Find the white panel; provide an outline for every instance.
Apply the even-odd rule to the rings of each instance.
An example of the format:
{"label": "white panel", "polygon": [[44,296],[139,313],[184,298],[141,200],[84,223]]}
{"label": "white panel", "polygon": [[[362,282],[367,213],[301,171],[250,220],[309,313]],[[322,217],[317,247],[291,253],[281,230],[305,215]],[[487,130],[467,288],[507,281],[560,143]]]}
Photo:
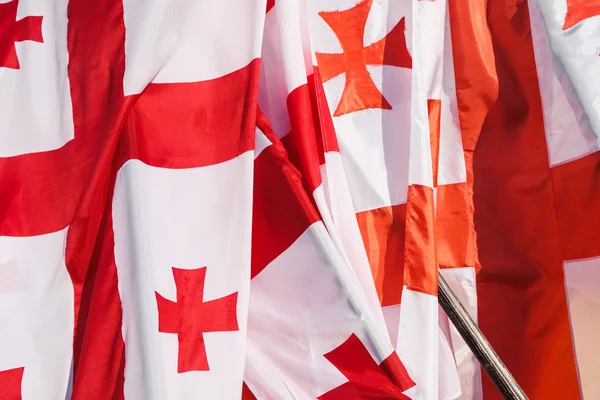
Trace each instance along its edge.
{"label": "white panel", "polygon": [[[408,172],[410,147],[412,69],[389,66],[366,66],[375,85],[382,93],[392,107],[392,110],[370,109],[350,113],[333,118],[342,157],[355,209],[358,212],[406,202],[409,178]],[[409,52],[412,44],[412,24],[411,1],[391,2],[384,0],[373,2],[366,25],[364,43],[367,46],[383,38],[402,18],[406,18],[406,39]],[[333,31],[317,13],[321,10],[344,10],[356,5],[357,1],[353,0],[335,1],[325,1],[311,2],[310,14],[311,32],[313,51],[324,53],[342,53],[341,46]],[[340,99],[345,83],[346,75],[342,74],[324,83],[325,94],[331,111],[335,110]]]}
{"label": "white panel", "polygon": [[[444,314],[444,319],[443,324],[449,328],[453,351],[461,382],[462,392],[461,400],[479,400],[483,399],[481,371],[480,364],[458,332]],[[442,269],[440,272],[457,297],[475,322],[477,322],[477,294],[475,270],[473,267]]]}
{"label": "white panel", "polygon": [[[598,140],[591,127],[575,91],[571,80],[558,59],[554,56],[542,13],[535,0],[529,0],[530,16],[537,72],[543,109],[544,123],[550,162],[551,166],[579,158],[598,150]],[[593,86],[596,79],[588,80],[587,85]],[[562,40],[560,32],[556,30],[557,40]],[[576,57],[565,54],[567,58]],[[600,62],[596,65],[600,67]]]}
{"label": "white panel", "polygon": [[[252,280],[248,325],[248,353],[245,378],[259,397],[282,400],[312,399],[348,381],[340,371],[323,356],[340,345],[354,333],[363,343],[378,364],[384,360],[367,335],[367,326],[373,323],[368,312],[356,311],[356,301],[365,304],[357,284],[352,285],[342,258],[330,238],[323,224],[319,222],[312,225],[287,249]],[[386,357],[393,350],[388,340],[385,347]]]}
{"label": "white panel", "polygon": [[382,307],[383,312],[387,327],[388,333],[395,348],[397,347],[398,341],[398,333],[400,321],[400,305],[399,304],[395,305]]}
{"label": "white panel", "polygon": [[419,39],[423,48],[420,54],[420,62],[418,67],[421,71],[427,90],[426,95],[426,99],[439,99],[442,86],[443,58],[444,54],[444,37],[447,33],[444,27],[444,22],[446,19],[446,0],[438,0],[434,1],[417,1],[419,26],[425,28],[419,30]]}
{"label": "white panel", "polygon": [[65,265],[65,245],[67,233],[67,229],[61,231],[34,237],[0,237],[0,371],[24,367],[22,387],[22,400],[63,400],[67,398],[71,364],[74,321],[74,294],[72,282]]}
{"label": "white panel", "polygon": [[312,73],[312,64],[309,39],[305,37],[308,30],[306,25],[304,7],[302,3],[295,0],[278,0],[276,4],[266,16],[261,65],[261,76],[259,90],[259,104],[262,110],[269,119],[277,136],[282,137],[289,133],[290,129],[287,106],[287,96],[295,89],[307,83],[307,76]]}
{"label": "white panel", "polygon": [[321,175],[324,183],[316,189],[313,194],[323,220],[334,242],[353,270],[355,275],[358,279],[374,313],[382,325],[385,323],[379,299],[374,282],[371,269],[354,210],[340,154],[336,152],[325,152],[325,162],[321,167]]}
{"label": "white panel", "polygon": [[254,157],[255,159],[260,155],[265,148],[272,144],[271,142],[260,129],[256,128],[255,132],[255,136]]}
{"label": "white panel", "polygon": [[[439,346],[449,346],[447,342],[440,343],[438,321],[438,304],[437,297],[413,291],[404,286],[400,308],[400,322],[398,336],[397,352],[404,363],[412,379],[421,390],[423,398],[429,400],[452,399],[446,392],[440,398],[440,378],[444,381],[442,387],[449,392],[455,393],[460,384],[458,374],[454,360],[446,357],[440,358]],[[444,375],[438,375],[441,370]]]}
{"label": "white panel", "polygon": [[[413,21],[419,21],[412,26],[413,34],[413,47],[412,51],[413,67],[411,94],[411,115],[409,185],[415,184],[433,187],[432,159],[427,97],[433,75],[433,67],[426,64],[431,61],[428,49],[430,40],[428,33],[432,29],[423,21],[427,16],[427,9],[419,1],[415,1],[412,9]],[[443,43],[442,37],[437,39]],[[442,27],[438,25],[438,29]]]}
{"label": "white panel", "polygon": [[[386,67],[368,67],[372,79],[393,108],[392,110],[372,109],[355,112],[334,118],[334,124],[347,177],[354,204],[355,212],[359,212],[397,204],[406,203],[409,178],[408,174],[410,149],[411,101],[411,86],[412,72],[408,68]],[[339,102],[346,78],[342,75],[324,83],[327,100],[332,111]],[[394,85],[382,85],[384,82],[394,82]]]}
{"label": "white panel", "polygon": [[[543,31],[546,27],[553,51],[564,68],[595,133],[596,139],[595,148],[599,149],[600,137],[600,81],[597,76],[600,65],[599,51],[600,47],[600,16],[589,18],[566,30],[562,30],[567,10],[567,0],[536,0],[537,8],[533,0],[529,0],[532,18],[532,32],[534,36],[534,43],[543,43],[547,40],[544,36]],[[567,97],[572,97],[572,91],[565,79],[561,79],[560,77],[552,82],[550,77],[546,78],[545,86],[550,86],[545,90],[555,97],[565,96],[559,92],[564,91]],[[566,147],[569,151],[578,150],[580,156],[591,152],[589,138],[576,138],[582,134],[576,131],[568,140],[574,140],[579,144]],[[539,51],[536,45],[536,61],[543,63],[542,68],[552,69],[553,65],[547,61],[549,57],[543,54],[548,50]],[[566,100],[562,99],[555,105],[557,112],[565,112],[560,109],[561,102],[566,105]],[[581,117],[579,108],[575,107],[574,112],[578,122]],[[565,161],[568,154],[560,154],[559,160],[553,162]],[[565,116],[563,121],[572,122],[573,117]],[[562,139],[557,145],[569,143],[566,139]],[[563,90],[558,85],[567,86]],[[561,131],[557,126],[553,131]],[[588,143],[587,151],[584,143]],[[544,25],[540,16],[543,16]]]}
{"label": "white panel", "polygon": [[452,184],[457,183],[466,182],[466,165],[464,156],[458,111],[454,70],[454,63],[452,49],[449,15],[447,12],[445,20],[444,50],[443,69],[443,76],[441,98],[439,155],[438,164],[438,185]]}
{"label": "white panel", "polygon": [[175,49],[178,40],[179,18],[175,6],[179,2],[158,0],[123,0],[124,18],[126,39],[125,43],[126,65],[123,84],[125,95],[141,93],[165,64]]}
{"label": "white panel", "polygon": [[28,16],[42,16],[42,33],[44,44],[31,41],[17,42],[16,47],[20,69],[11,69],[0,66],[0,157],[8,157],[22,154],[52,150],[62,147],[74,137],[73,118],[67,67],[68,63],[67,40],[67,0],[40,1],[36,0],[18,0],[17,20]]}
{"label": "white panel", "polygon": [[[131,399],[188,399],[201,392],[205,398],[224,399],[240,398],[245,349],[245,329],[247,313],[250,260],[252,169],[253,153],[248,152],[232,160],[207,167],[175,170],[150,167],[136,160],[128,161],[119,172],[116,183],[113,205],[113,218],[115,237],[115,257],[119,280],[119,288],[123,309],[123,335],[126,347],[125,396]],[[238,291],[237,316],[239,331],[209,332],[203,334],[210,371],[194,371],[178,373],[178,335],[158,331],[158,315],[155,291],[171,301],[177,298],[172,268],[189,269],[207,267],[203,301],[221,298]]]}
{"label": "white panel", "polygon": [[[158,83],[181,82],[194,82],[217,78],[242,68],[260,56],[266,6],[266,0],[249,0],[245,1],[233,0],[207,1],[179,0],[174,3],[174,18],[177,29],[177,44],[167,63],[163,66],[153,82]],[[136,74],[135,69],[130,74]]]}
{"label": "white panel", "polygon": [[564,264],[565,284],[567,295],[570,319],[580,383],[583,398],[590,400],[600,398],[600,381],[597,376],[600,369],[600,353],[598,349],[598,339],[600,335],[600,257],[591,259],[567,261]]}

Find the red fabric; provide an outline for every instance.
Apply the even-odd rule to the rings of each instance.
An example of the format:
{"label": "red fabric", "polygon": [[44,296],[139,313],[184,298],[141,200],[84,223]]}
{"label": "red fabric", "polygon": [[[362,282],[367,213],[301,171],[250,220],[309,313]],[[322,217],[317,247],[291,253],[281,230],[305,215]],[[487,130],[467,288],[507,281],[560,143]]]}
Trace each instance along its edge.
{"label": "red fabric", "polygon": [[205,302],[203,298],[207,267],[195,269],[181,269],[172,267],[177,293],[177,302],[166,299],[159,293],[155,292],[158,310],[159,325],[158,329],[160,332],[177,334],[178,340],[178,373],[193,371],[206,371],[210,370],[206,353],[203,334],[207,332],[238,331],[237,310],[237,292],[224,297]]}
{"label": "red fabric", "polygon": [[409,290],[427,294],[437,296],[438,278],[438,268],[435,239],[435,225],[434,212],[433,189],[422,185],[411,185],[408,189],[408,195],[406,209],[405,261],[404,266],[404,284]]}
{"label": "red fabric", "polygon": [[437,186],[438,178],[440,143],[441,106],[441,100],[432,99],[428,99],[427,103],[428,105],[428,113],[430,133],[430,137],[432,160],[433,184],[435,188]]}
{"label": "red fabric", "polygon": [[[505,2],[470,1],[468,9],[460,0],[449,0],[459,118],[467,167],[467,182],[473,189],[475,221],[481,270],[478,276],[478,309],[480,326],[500,357],[530,398],[579,398],[580,394],[574,359],[564,285],[559,231],[549,164],[527,2],[517,2],[509,14]],[[484,398],[500,399],[499,393],[484,373]],[[487,21],[488,31],[480,21]]]}
{"label": "red fabric", "polygon": [[244,381],[242,389],[242,393],[241,400],[257,400],[256,398],[249,388],[245,382]]}
{"label": "red fabric", "polygon": [[391,109],[391,106],[376,86],[367,69],[367,65],[390,65],[407,68],[412,68],[412,59],[406,45],[405,30],[405,18],[401,19],[384,38],[368,46],[364,46],[363,42],[366,23],[372,4],[372,0],[363,0],[355,6],[346,10],[322,12],[318,13],[334,32],[341,45],[343,53],[316,53],[317,62],[320,68],[322,78],[325,82],[343,73],[346,75],[344,90],[333,115],[338,116],[370,108],[376,108]]}
{"label": "red fabric", "polygon": [[395,351],[378,366],[364,345],[356,335],[352,334],[344,343],[325,355],[326,359],[334,365],[349,381],[318,397],[319,400],[354,400],[371,399],[375,400],[392,399],[410,399],[402,392],[414,386],[414,382],[410,379],[407,372],[400,362]]}
{"label": "red fabric", "polygon": [[21,387],[24,370],[24,367],[21,367],[8,370],[0,371],[0,400],[22,400]]}
{"label": "red fabric", "polygon": [[387,306],[400,304],[404,278],[405,245],[406,225],[406,204],[400,204],[357,213],[356,215],[362,238],[366,251],[380,301],[382,306]]}
{"label": "red fabric", "polygon": [[585,19],[595,16],[600,14],[600,2],[593,0],[566,0],[567,6],[567,10],[563,26],[563,30],[569,29]]}
{"label": "red fabric", "polygon": [[477,240],[474,224],[474,209],[472,203],[472,193],[467,182],[437,186],[436,209],[436,245],[439,268],[451,268],[474,267],[478,272],[481,267],[478,259]]}
{"label": "red fabric", "polygon": [[566,260],[589,258],[600,256],[600,241],[599,237],[600,221],[600,151],[584,157],[552,168],[551,173],[554,190],[556,215],[559,229],[562,258]]}
{"label": "red fabric", "polygon": [[287,98],[287,105],[288,113],[291,125],[291,132],[282,139],[282,141],[288,153],[290,161],[301,172],[302,178],[306,183],[306,191],[311,194],[317,187],[321,185],[322,180],[320,170],[322,151],[318,151],[320,146],[322,148],[316,129],[318,121],[313,113],[313,103],[311,94],[308,85],[301,85],[292,91]]}
{"label": "red fabric", "polygon": [[305,191],[302,182],[302,177],[298,170],[288,161],[286,152],[282,144],[273,133],[265,118],[261,115],[257,120],[258,127],[273,144],[264,149],[255,161],[253,205],[252,240],[251,273],[252,278],[261,272],[265,267],[285,250],[313,223],[321,219],[313,204],[312,199]]}
{"label": "red fabric", "polygon": [[28,16],[17,21],[17,12],[19,0],[13,0],[6,3],[0,3],[0,67],[16,69],[20,69],[20,66],[16,49],[15,42],[30,41],[43,43],[42,30],[42,23],[43,17],[39,16]]}

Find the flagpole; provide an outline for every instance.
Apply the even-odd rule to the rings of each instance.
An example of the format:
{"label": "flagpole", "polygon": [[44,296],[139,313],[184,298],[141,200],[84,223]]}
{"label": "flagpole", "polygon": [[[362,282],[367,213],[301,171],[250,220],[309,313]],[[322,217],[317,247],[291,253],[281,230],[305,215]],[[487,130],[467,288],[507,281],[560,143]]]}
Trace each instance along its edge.
{"label": "flagpole", "polygon": [[516,400],[527,400],[528,398],[523,391],[510,372],[503,363],[456,296],[440,272],[438,275],[438,300],[440,305],[444,310],[448,317],[467,344],[497,388],[505,399]]}

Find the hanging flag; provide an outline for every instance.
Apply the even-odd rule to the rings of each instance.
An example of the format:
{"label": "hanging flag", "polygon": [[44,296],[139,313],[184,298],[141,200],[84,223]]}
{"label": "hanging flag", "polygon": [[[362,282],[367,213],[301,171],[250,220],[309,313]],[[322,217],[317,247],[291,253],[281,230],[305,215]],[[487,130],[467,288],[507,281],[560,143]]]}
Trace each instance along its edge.
{"label": "hanging flag", "polygon": [[[593,100],[582,92],[584,79],[591,95],[595,81],[585,78],[584,71],[594,65],[598,54],[582,53],[595,40],[586,23],[593,24],[594,2],[563,1],[532,1],[506,3],[475,1],[467,10],[456,2],[449,1],[450,21],[459,120],[467,164],[467,182],[472,181],[474,216],[480,271],[477,276],[477,304],[479,325],[503,361],[530,398],[595,398],[599,393],[594,375],[599,359],[592,340],[598,308],[596,299],[600,281],[597,276],[600,243],[592,227],[600,223],[598,158],[600,154],[594,122]],[[491,381],[483,378],[483,398],[500,398]],[[576,73],[575,64],[584,68]]]}

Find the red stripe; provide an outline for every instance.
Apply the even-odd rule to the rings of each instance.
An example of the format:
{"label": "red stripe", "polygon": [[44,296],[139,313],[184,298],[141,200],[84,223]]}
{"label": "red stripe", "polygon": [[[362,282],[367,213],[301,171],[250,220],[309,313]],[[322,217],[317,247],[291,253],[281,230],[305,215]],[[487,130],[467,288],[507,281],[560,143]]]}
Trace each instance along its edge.
{"label": "red stripe", "polygon": [[251,277],[255,277],[272,261],[295,242],[302,233],[312,224],[320,220],[319,215],[303,186],[301,174],[289,161],[282,144],[275,136],[270,127],[258,126],[273,144],[262,151],[255,161],[253,207],[252,240]]}
{"label": "red stripe", "polygon": [[119,150],[119,156],[123,162],[130,159],[138,159],[149,165],[166,168],[189,168],[216,164],[232,159],[245,152],[253,149],[256,118],[257,86],[260,60],[252,60],[246,67],[216,79],[190,83],[150,84],[144,91],[129,114],[122,135],[124,136],[122,146]]}
{"label": "red stripe", "polygon": [[[70,1],[68,7],[68,38],[69,64],[68,71],[73,109],[75,136],[73,142],[49,156],[59,160],[60,164],[42,164],[43,172],[38,178],[51,180],[60,190],[43,199],[57,205],[62,202],[67,212],[57,214],[64,220],[54,219],[52,212],[42,216],[34,209],[39,200],[28,205],[32,208],[20,210],[30,218],[28,227],[49,231],[45,217],[50,216],[54,224],[63,227],[69,224],[66,251],[66,264],[74,285],[75,311],[72,398],[104,399],[109,398],[122,398],[123,342],[121,332],[120,303],[116,289],[116,276],[114,268],[101,268],[112,261],[111,235],[107,231],[107,217],[103,214],[111,189],[109,185],[114,152],[127,110],[134,100],[124,100],[122,85],[125,67],[125,32],[122,1],[102,0],[91,4],[84,1]],[[19,181],[28,186],[30,176],[22,176]],[[35,196],[38,187],[29,187],[28,195]],[[102,254],[102,249],[107,249],[109,256]]]}
{"label": "red stripe", "polygon": [[287,106],[291,127],[291,131],[281,139],[288,154],[289,160],[300,171],[305,182],[306,190],[311,194],[322,182],[320,168],[325,162],[325,152],[334,151],[339,151],[338,144],[333,122],[317,67],[315,67],[314,73],[307,77],[307,84],[298,87],[289,94],[287,100]]}
{"label": "red stripe", "polygon": [[313,117],[317,139],[317,143],[321,165],[325,162],[324,157],[324,153],[334,151],[339,153],[339,148],[336,134],[330,110],[327,101],[318,67],[314,66],[314,72],[307,77],[308,85],[312,107]]}
{"label": "red stripe", "polygon": [[[74,367],[73,399],[123,399],[124,370],[125,364],[125,345],[121,333],[122,317],[122,308],[117,284],[118,280],[116,265],[114,257],[114,236],[112,218],[112,208],[110,202],[106,208],[97,236],[93,241],[93,252],[88,263],[85,279],[81,288],[80,310],[75,332],[74,351]],[[109,198],[112,199],[116,174],[114,174],[109,185]],[[72,248],[73,238],[68,249],[74,253],[75,258],[79,253]],[[77,238],[82,243],[86,238]],[[79,230],[85,234],[85,230]]]}
{"label": "red stripe", "polygon": [[287,97],[287,106],[291,127],[291,132],[283,138],[283,142],[288,153],[291,162],[298,168],[306,182],[307,191],[311,193],[322,183],[320,171],[322,152],[319,148],[320,141],[317,137],[317,133],[315,127],[318,123],[318,116],[313,114],[313,106],[309,87],[305,84],[294,89]]}
{"label": "red stripe", "polygon": [[[100,227],[77,221],[70,227],[67,257],[76,261],[86,275],[82,280],[81,317],[78,324],[75,339],[75,381],[72,395],[94,399],[123,398],[124,347],[121,331],[122,311],[117,284],[118,280],[114,254],[114,236],[112,228],[112,195],[117,172],[125,161],[136,158],[150,165],[168,168],[187,168],[204,166],[226,161],[254,148],[254,137],[258,71],[257,59],[243,69],[214,80],[194,83],[150,85],[139,98],[128,117],[112,162],[108,199]],[[86,255],[86,251],[93,251],[89,262],[81,255]]]}
{"label": "red stripe", "polygon": [[442,185],[437,188],[436,223],[436,243],[439,268],[452,268],[475,267],[477,271],[481,268],[478,258],[476,238],[473,216],[474,212],[472,205],[472,196],[467,183],[458,183],[454,184]]}
{"label": "red stripe", "polygon": [[242,391],[242,395],[241,399],[244,400],[257,400],[256,398],[245,382],[243,382]]}
{"label": "red stripe", "polygon": [[[449,4],[460,123],[467,162],[469,184],[474,183],[474,205],[481,271],[478,276],[479,320],[480,326],[508,368],[531,398],[579,398],[579,388],[572,346],[563,277],[559,235],[547,151],[527,2],[518,2],[513,13],[507,13],[504,2],[469,1],[468,8],[465,2],[451,0]],[[484,377],[484,398],[501,398],[489,379]],[[490,33],[480,23],[487,20]],[[479,43],[474,52],[473,43]],[[476,139],[481,126],[481,136]]]}
{"label": "red stripe", "polygon": [[275,4],[275,0],[267,0],[266,7],[266,11],[267,13],[273,8]]}
{"label": "red stripe", "polygon": [[554,188],[556,212],[560,234],[560,241],[562,249],[562,259],[567,260],[590,258],[600,256],[600,241],[599,237],[600,221],[600,151],[580,159],[552,168],[552,179]]}
{"label": "red stripe", "polygon": [[408,194],[406,210],[406,231],[404,277],[404,285],[410,290],[431,295],[437,296],[438,279],[436,250],[435,245],[435,231],[434,212],[433,189],[422,185],[411,185],[408,189]]}
{"label": "red stripe", "polygon": [[406,224],[406,204],[394,205],[356,213],[356,216],[369,261],[378,295],[382,306],[387,306],[400,304],[402,288],[404,283],[405,246]]}
{"label": "red stripe", "polygon": [[432,160],[433,186],[437,188],[439,163],[440,139],[441,109],[441,100],[432,99],[428,99],[427,103],[428,105],[428,113],[430,132],[430,137]]}

